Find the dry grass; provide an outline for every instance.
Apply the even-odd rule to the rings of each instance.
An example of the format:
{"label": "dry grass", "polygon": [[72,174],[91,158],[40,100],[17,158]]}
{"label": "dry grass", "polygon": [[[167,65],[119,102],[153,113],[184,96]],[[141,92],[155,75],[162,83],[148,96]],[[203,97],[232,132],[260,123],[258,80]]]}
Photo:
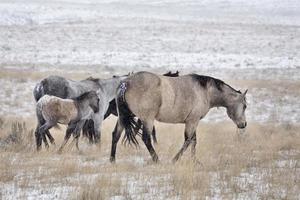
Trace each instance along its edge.
{"label": "dry grass", "polygon": [[[52,71],[54,72],[48,71],[41,71],[33,69],[24,70],[10,69],[5,69],[5,68],[0,70],[0,79],[4,79],[9,77],[11,79],[15,79],[19,81],[20,82],[24,82],[28,79],[36,80],[37,81],[42,79],[50,75],[57,75],[57,71]],[[100,74],[96,72],[90,73],[92,72],[87,72],[81,71],[77,72],[73,70],[68,72],[64,70],[64,77],[76,80],[84,79],[90,76],[92,76],[106,78],[110,77],[111,76]],[[62,68],[63,70],[63,65]]]}
{"label": "dry grass", "polygon": [[[156,124],[159,144],[155,147],[161,161],[158,165],[152,163],[146,149],[142,143],[138,149],[126,147],[120,143],[117,150],[117,162],[114,166],[108,162],[111,140],[110,132],[113,128],[115,119],[111,118],[104,125],[103,138],[101,147],[89,146],[86,141],[81,140],[80,145],[83,153],[78,153],[75,148],[60,155],[56,153],[57,147],[51,147],[48,151],[44,150],[36,154],[32,129],[35,123],[29,122],[18,124],[6,119],[2,125],[1,134],[1,142],[13,134],[17,134],[20,139],[2,146],[0,150],[1,154],[0,180],[2,189],[1,193],[5,199],[11,190],[19,191],[13,195],[17,198],[37,197],[41,195],[54,198],[93,199],[108,199],[116,195],[125,199],[164,199],[168,198],[189,199],[220,198],[233,199],[295,199],[299,197],[300,183],[300,138],[298,126],[289,124],[281,125],[270,124],[266,125],[251,124],[244,135],[237,135],[235,128],[231,123],[207,124],[201,124],[198,129],[197,142],[197,163],[190,161],[190,149],[186,152],[181,160],[173,166],[170,161],[183,143],[183,125],[173,125]],[[63,136],[61,129],[53,132],[58,145]]]}

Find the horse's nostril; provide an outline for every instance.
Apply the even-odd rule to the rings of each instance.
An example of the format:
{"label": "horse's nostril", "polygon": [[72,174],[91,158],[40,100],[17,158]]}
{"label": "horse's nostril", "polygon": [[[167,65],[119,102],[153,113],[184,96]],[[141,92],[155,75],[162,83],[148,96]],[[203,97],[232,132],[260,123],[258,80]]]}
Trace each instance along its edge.
{"label": "horse's nostril", "polygon": [[247,122],[241,122],[238,126],[238,128],[242,129],[246,127],[247,126]]}

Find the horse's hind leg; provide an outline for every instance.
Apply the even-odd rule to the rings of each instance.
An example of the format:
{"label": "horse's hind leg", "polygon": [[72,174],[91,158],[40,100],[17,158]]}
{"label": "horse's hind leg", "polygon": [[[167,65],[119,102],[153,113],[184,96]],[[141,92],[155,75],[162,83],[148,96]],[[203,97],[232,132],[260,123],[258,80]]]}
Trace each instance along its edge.
{"label": "horse's hind leg", "polygon": [[38,124],[36,129],[35,132],[35,136],[36,142],[37,150],[38,152],[41,148],[42,142],[42,136],[40,130],[39,132],[40,125]]}
{"label": "horse's hind leg", "polygon": [[117,144],[120,138],[121,134],[124,129],[124,126],[118,121],[120,120],[118,120],[113,132],[112,133],[112,144],[111,149],[110,162],[115,162],[115,157]]}
{"label": "horse's hind leg", "polygon": [[150,134],[152,133],[153,127],[153,121],[145,122],[143,124],[143,130],[142,139],[146,146],[151,156],[153,161],[156,162],[158,162],[158,157],[152,145],[151,140]]}
{"label": "horse's hind leg", "polygon": [[152,137],[154,144],[157,144],[156,131],[155,126],[153,126]]}
{"label": "horse's hind leg", "polygon": [[[194,148],[193,146],[192,149],[195,148],[196,144],[195,142],[194,144],[193,139],[193,138],[198,122],[193,122],[195,123],[186,123],[185,128],[185,133],[184,131],[185,137],[185,141],[183,145],[179,151],[173,159],[173,162],[176,162],[182,155],[191,143],[192,143],[193,141]],[[196,140],[196,135],[195,138]]]}
{"label": "horse's hind leg", "polygon": [[[47,148],[48,150],[49,146],[45,133],[46,131],[42,133],[42,139],[44,143],[46,148]],[[47,129],[47,131],[48,131],[48,130]]]}
{"label": "horse's hind leg", "polygon": [[55,145],[55,141],[51,134],[50,133],[48,129],[46,132],[45,130],[45,133],[48,138],[50,142],[50,143]]}
{"label": "horse's hind leg", "polygon": [[[152,138],[154,143],[157,144],[156,133],[155,127],[153,125],[153,130],[151,134]],[[139,119],[138,118],[137,124],[135,128],[136,132],[138,132],[141,128],[143,125],[142,121]]]}
{"label": "horse's hind leg", "polygon": [[43,136],[44,133],[41,130],[41,128],[45,123],[46,122],[42,115],[41,110],[38,108],[36,108],[36,115],[38,123],[35,131],[35,136],[37,148],[37,152],[38,151],[40,150],[42,146]]}
{"label": "horse's hind leg", "polygon": [[50,147],[49,146],[48,142],[47,141],[46,135],[45,135],[48,130],[49,132],[49,129],[53,127],[56,123],[52,122],[46,122],[46,123],[41,126],[40,126],[38,131],[40,132],[41,136],[42,139],[44,143],[46,148]]}

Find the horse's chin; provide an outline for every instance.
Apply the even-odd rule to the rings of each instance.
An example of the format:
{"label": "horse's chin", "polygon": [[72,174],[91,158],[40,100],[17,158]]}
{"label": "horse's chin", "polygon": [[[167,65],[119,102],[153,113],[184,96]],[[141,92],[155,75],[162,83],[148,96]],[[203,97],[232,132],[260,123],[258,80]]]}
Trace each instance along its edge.
{"label": "horse's chin", "polygon": [[242,128],[237,128],[237,133],[240,135],[244,135],[246,131],[246,127]]}

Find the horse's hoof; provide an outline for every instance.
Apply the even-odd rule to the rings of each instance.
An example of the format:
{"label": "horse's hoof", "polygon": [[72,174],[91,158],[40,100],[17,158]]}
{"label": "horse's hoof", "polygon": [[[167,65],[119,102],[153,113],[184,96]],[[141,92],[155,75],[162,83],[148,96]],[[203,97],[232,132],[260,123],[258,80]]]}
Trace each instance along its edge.
{"label": "horse's hoof", "polygon": [[79,155],[83,155],[83,151],[79,150],[78,153]]}
{"label": "horse's hoof", "polygon": [[157,164],[160,162],[158,158],[159,157],[155,157],[153,160],[154,163]]}
{"label": "horse's hoof", "polygon": [[110,157],[110,163],[115,164],[116,162],[114,157]]}
{"label": "horse's hoof", "polygon": [[196,159],[193,159],[194,164],[201,167],[204,167],[203,163]]}
{"label": "horse's hoof", "polygon": [[179,158],[178,157],[174,157],[172,160],[172,163],[175,164],[178,160]]}
{"label": "horse's hoof", "polygon": [[61,149],[57,151],[58,154],[62,154],[62,150]]}

